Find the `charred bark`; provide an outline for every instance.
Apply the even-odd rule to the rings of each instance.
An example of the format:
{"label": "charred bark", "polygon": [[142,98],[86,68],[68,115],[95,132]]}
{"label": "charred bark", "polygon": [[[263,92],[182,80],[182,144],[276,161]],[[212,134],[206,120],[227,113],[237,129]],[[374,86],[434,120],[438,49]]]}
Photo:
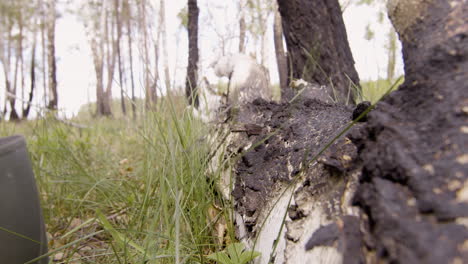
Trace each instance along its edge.
{"label": "charred bark", "polygon": [[354,66],[354,60],[348,42],[345,28],[340,7],[338,0],[319,0],[315,1],[301,0],[278,0],[279,10],[281,14],[284,34],[286,39],[289,61],[292,68],[292,77],[296,79],[303,79],[310,82],[328,86],[330,95],[340,103],[353,102],[357,95],[355,91],[359,85],[359,78]]}
{"label": "charred bark", "polygon": [[197,5],[197,0],[188,0],[188,29],[189,49],[188,64],[187,69],[186,84],[186,96],[188,100],[189,105],[193,105],[197,108],[199,104],[199,100],[197,94],[197,82],[198,62],[199,58],[198,43],[198,23],[199,9]]}
{"label": "charred bark", "polygon": [[31,84],[27,103],[25,108],[23,108],[22,119],[27,119],[29,115],[33,98],[36,85],[36,37],[34,37],[33,48],[31,56],[30,77],[30,84]]}
{"label": "charred bark", "polygon": [[466,220],[468,216],[467,182],[468,178],[468,163],[466,127],[468,120],[467,102],[468,62],[468,6],[464,0],[449,1],[435,0],[431,1],[390,1],[389,10],[391,19],[402,41],[405,67],[405,82],[399,89],[384,100],[370,116],[368,126],[357,139],[364,167],[359,188],[354,202],[363,210],[372,242],[368,248],[386,263],[461,263],[468,258]]}
{"label": "charred bark", "polygon": [[57,109],[58,103],[57,82],[56,75],[57,67],[56,69],[55,46],[55,33],[56,13],[56,9],[55,0],[48,0],[48,7],[49,17],[47,23],[47,43],[48,55],[47,53],[48,59],[48,78],[49,82],[48,86],[49,90],[49,99],[47,107],[48,109],[55,110]]}
{"label": "charred bark", "polygon": [[283,32],[282,27],[281,16],[278,11],[275,11],[274,16],[274,30],[273,28],[274,36],[274,41],[276,57],[277,64],[280,84],[281,94],[282,99],[292,99],[292,92],[288,84],[288,75],[287,58],[286,54],[284,50],[283,41]]}

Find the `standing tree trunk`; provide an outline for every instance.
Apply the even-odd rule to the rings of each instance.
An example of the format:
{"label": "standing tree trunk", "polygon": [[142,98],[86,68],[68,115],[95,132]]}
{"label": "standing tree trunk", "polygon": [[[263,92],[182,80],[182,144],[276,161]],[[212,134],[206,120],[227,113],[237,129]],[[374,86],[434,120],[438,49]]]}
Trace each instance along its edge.
{"label": "standing tree trunk", "polygon": [[199,9],[197,5],[197,0],[188,0],[188,29],[189,49],[188,64],[187,68],[186,85],[186,97],[187,95],[189,105],[193,105],[197,108],[199,104],[199,101],[196,90],[197,84],[197,76],[199,55],[198,46],[198,23]]}
{"label": "standing tree trunk", "polygon": [[129,3],[129,0],[124,0],[124,5],[126,26],[127,30],[127,35],[129,54],[130,77],[131,85],[132,115],[134,120],[136,120],[137,115],[136,114],[136,104],[135,89],[133,65],[133,58],[132,37],[131,16],[131,11]]}
{"label": "standing tree trunk", "polygon": [[19,120],[19,116],[16,110],[16,100],[18,84],[18,70],[20,63],[20,56],[19,52],[21,49],[21,41],[18,39],[16,39],[17,43],[16,53],[15,55],[16,59],[15,62],[15,66],[13,80],[13,84],[10,91],[11,96],[9,98],[10,106],[11,110],[10,115],[10,121],[15,121]]}
{"label": "standing tree trunk", "polygon": [[246,24],[244,14],[242,10],[241,13],[242,11],[241,17],[239,21],[239,53],[245,53],[245,48],[246,30]]}
{"label": "standing tree trunk", "polygon": [[103,43],[105,51],[106,51],[104,55],[106,59],[107,74],[106,75],[107,77],[106,88],[104,92],[104,115],[108,116],[112,116],[112,92],[113,80],[115,69],[116,60],[117,54],[115,34],[114,35],[112,16],[109,15],[111,8],[109,10],[105,9],[104,36],[104,43]]}
{"label": "standing tree trunk", "polygon": [[345,28],[340,7],[338,0],[318,0],[314,1],[306,0],[278,0],[279,10],[283,20],[283,28],[286,40],[289,58],[292,68],[292,77],[296,79],[303,79],[307,81],[329,86],[329,92],[338,102],[345,103],[351,101],[352,103],[357,95],[355,90],[359,87],[359,78],[354,66],[354,62],[348,42]]}
{"label": "standing tree trunk", "polygon": [[244,54],[246,49],[245,45],[246,39],[246,30],[247,32],[245,17],[245,9],[247,4],[245,0],[239,0],[239,1],[238,5],[240,18],[239,19],[239,49],[238,47],[239,53]]}
{"label": "standing tree trunk", "polygon": [[[95,72],[96,78],[96,112],[97,116],[111,116],[112,114],[110,105],[110,101],[111,91],[110,93],[111,84],[105,85],[104,67],[107,66],[107,78],[108,82],[112,82],[113,68],[115,59],[110,58],[111,54],[108,42],[108,12],[107,1],[103,1],[102,5],[99,10],[95,10],[95,16],[100,18],[93,18],[98,21],[93,21],[93,28],[91,29],[90,36],[91,47]],[[115,56],[115,49],[113,49],[112,56]],[[113,42],[111,46],[116,46]]]}
{"label": "standing tree trunk", "polygon": [[122,25],[120,15],[121,9],[119,0],[114,0],[114,4],[116,24],[117,37],[116,41],[117,57],[118,61],[119,81],[120,88],[121,102],[121,106],[122,112],[125,117],[126,114],[126,108],[124,95],[123,78],[123,73],[121,55],[121,47]]}
{"label": "standing tree trunk", "polygon": [[387,46],[388,51],[388,55],[387,74],[387,80],[392,81],[395,79],[396,60],[397,48],[397,36],[395,30],[391,28],[388,33],[388,48]]}
{"label": "standing tree trunk", "polygon": [[167,49],[168,51],[167,38],[166,26],[165,9],[165,2],[166,1],[162,0],[160,2],[160,25],[162,37],[162,47],[164,59],[164,71],[165,79],[166,89],[168,92],[171,86],[171,81],[169,69],[168,54]]}
{"label": "standing tree trunk", "polygon": [[48,89],[47,84],[47,52],[46,41],[47,15],[46,17],[47,10],[46,6],[43,0],[40,1],[42,14],[41,17],[41,23],[40,27],[41,33],[41,43],[42,73],[43,98],[43,103],[44,107],[46,107],[48,102],[47,93]]}
{"label": "standing tree trunk", "polygon": [[34,31],[34,37],[32,51],[31,57],[30,76],[30,90],[27,103],[25,108],[23,108],[22,119],[27,119],[29,115],[33,98],[36,84],[36,72],[35,74],[36,66],[36,34]]}
{"label": "standing tree trunk", "polygon": [[280,84],[281,94],[282,99],[292,99],[292,92],[288,86],[288,75],[287,58],[284,50],[283,43],[283,34],[281,22],[281,17],[277,9],[274,14],[274,30],[273,28],[274,36],[274,41],[276,57],[278,71]]}
{"label": "standing tree trunk", "polygon": [[[146,13],[147,11],[147,7],[146,0],[141,0],[139,5],[138,13],[139,11],[139,28],[142,35],[142,45],[143,69],[145,96],[145,105],[146,109],[154,109],[157,97],[156,96],[156,92],[155,87],[150,81],[150,73],[151,75],[150,67],[149,46],[147,23],[147,17]],[[153,83],[157,81],[155,79]]]}
{"label": "standing tree trunk", "polygon": [[47,23],[47,37],[48,43],[47,41],[48,57],[48,70],[49,70],[48,74],[49,84],[48,83],[49,89],[49,100],[47,108],[52,110],[56,110],[58,105],[57,81],[56,76],[56,70],[55,47],[55,34],[56,12],[56,7],[55,0],[48,0],[48,15],[49,15]]}

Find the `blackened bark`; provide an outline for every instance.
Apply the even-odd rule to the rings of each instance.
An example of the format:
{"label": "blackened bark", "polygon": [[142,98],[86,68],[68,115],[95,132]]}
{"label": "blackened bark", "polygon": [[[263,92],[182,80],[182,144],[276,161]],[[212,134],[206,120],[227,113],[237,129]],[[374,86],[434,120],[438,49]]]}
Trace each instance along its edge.
{"label": "blackened bark", "polygon": [[22,119],[27,119],[30,112],[33,97],[36,84],[36,75],[35,71],[36,65],[36,38],[34,38],[33,48],[31,56],[30,78],[31,84],[28,100],[26,106],[23,110]]}
{"label": "blackened bark", "polygon": [[286,39],[288,54],[292,72],[292,77],[296,79],[303,79],[307,81],[329,86],[329,93],[340,103],[353,102],[357,95],[355,91],[359,85],[359,78],[354,66],[354,62],[348,42],[345,28],[340,7],[338,0],[318,0],[314,1],[306,0],[278,0],[279,10],[281,14],[284,34]]}
{"label": "blackened bark", "polygon": [[198,23],[199,9],[197,5],[197,0],[188,0],[188,28],[189,48],[188,65],[187,69],[186,86],[186,97],[187,95],[189,105],[193,105],[198,108],[199,102],[196,89],[197,85],[197,76],[199,55],[198,50]]}
{"label": "blackened bark", "polygon": [[385,263],[461,263],[468,258],[467,244],[468,232],[465,222],[468,216],[467,182],[468,178],[467,130],[468,116],[467,106],[468,60],[468,6],[464,0],[435,0],[431,1],[390,1],[390,16],[402,41],[405,67],[405,82],[399,89],[379,104],[369,117],[369,124],[360,137],[360,155],[364,164],[360,186],[354,202],[363,209],[373,240],[369,248]]}
{"label": "blackened bark", "polygon": [[287,99],[292,99],[292,92],[288,84],[288,75],[287,58],[284,50],[283,43],[283,32],[281,22],[281,17],[278,11],[275,11],[274,16],[274,30],[273,28],[274,36],[274,41],[276,57],[277,64],[281,91],[281,96],[282,100]]}
{"label": "blackened bark", "polygon": [[245,53],[245,48],[246,30],[246,24],[245,19],[243,13],[239,21],[239,53]]}
{"label": "blackened bark", "polygon": [[49,100],[47,108],[49,109],[56,110],[58,105],[57,81],[56,76],[56,71],[55,44],[55,33],[56,13],[55,0],[50,0],[48,3],[49,7],[48,9],[49,15],[47,31],[47,36],[48,62],[48,70],[49,70],[48,74],[49,84],[48,83],[49,89]]}

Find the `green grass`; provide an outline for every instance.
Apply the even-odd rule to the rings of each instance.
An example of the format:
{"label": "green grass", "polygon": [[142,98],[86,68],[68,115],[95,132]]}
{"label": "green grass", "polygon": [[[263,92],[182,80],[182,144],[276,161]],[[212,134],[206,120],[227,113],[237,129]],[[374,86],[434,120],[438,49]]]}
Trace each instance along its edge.
{"label": "green grass", "polygon": [[233,234],[227,211],[214,210],[214,204],[222,204],[214,189],[214,183],[219,175],[207,175],[207,160],[212,149],[206,137],[210,132],[209,128],[193,118],[185,110],[183,97],[171,96],[161,101],[156,112],[141,116],[134,122],[131,118],[107,119],[97,119],[81,118],[75,121],[89,128],[78,128],[67,125],[50,118],[20,123],[0,123],[0,136],[22,134],[26,137],[40,193],[49,239],[49,250],[59,263],[207,263],[206,256],[220,249],[219,238],[215,236],[214,230],[218,223],[223,223]]}
{"label": "green grass", "polygon": [[[388,92],[389,87],[391,87],[394,83],[394,80],[380,79],[379,80],[373,81],[361,81],[361,98],[356,102],[358,103],[364,101],[369,101],[373,104],[379,101],[384,94]],[[392,91],[397,89],[399,85],[400,85],[404,82],[404,78],[401,78],[396,85],[394,85]]]}

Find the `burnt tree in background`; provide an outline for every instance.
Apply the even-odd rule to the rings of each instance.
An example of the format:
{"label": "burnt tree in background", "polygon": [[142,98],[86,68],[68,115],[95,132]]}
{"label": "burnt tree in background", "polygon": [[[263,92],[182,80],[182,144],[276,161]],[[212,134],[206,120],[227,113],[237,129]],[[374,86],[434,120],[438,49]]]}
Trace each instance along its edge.
{"label": "burnt tree in background", "polygon": [[274,37],[274,42],[276,58],[278,70],[280,84],[281,94],[282,99],[288,98],[287,94],[289,93],[288,88],[289,90],[288,83],[288,76],[287,57],[283,45],[283,34],[281,18],[279,12],[275,9],[274,16],[274,23],[273,27]]}
{"label": "burnt tree in background", "polygon": [[198,107],[199,104],[196,90],[197,84],[198,58],[199,60],[198,43],[198,23],[199,9],[197,5],[197,0],[188,0],[188,29],[189,49],[188,64],[187,68],[186,85],[186,95],[188,99],[189,104]]}
{"label": "burnt tree in background", "polygon": [[292,67],[292,77],[296,79],[303,79],[309,82],[313,82],[329,86],[329,93],[335,97],[339,102],[346,103],[348,100],[353,103],[355,96],[355,91],[359,85],[359,78],[354,66],[354,60],[348,42],[345,28],[340,7],[338,0],[278,0],[278,4],[282,19],[283,30],[287,45],[289,63]]}
{"label": "burnt tree in background", "polygon": [[58,105],[57,78],[56,76],[57,68],[56,62],[55,39],[55,33],[56,15],[57,17],[56,10],[56,0],[50,0],[47,2],[48,6],[48,11],[47,32],[48,68],[48,74],[49,100],[47,108],[50,109],[57,109]]}

